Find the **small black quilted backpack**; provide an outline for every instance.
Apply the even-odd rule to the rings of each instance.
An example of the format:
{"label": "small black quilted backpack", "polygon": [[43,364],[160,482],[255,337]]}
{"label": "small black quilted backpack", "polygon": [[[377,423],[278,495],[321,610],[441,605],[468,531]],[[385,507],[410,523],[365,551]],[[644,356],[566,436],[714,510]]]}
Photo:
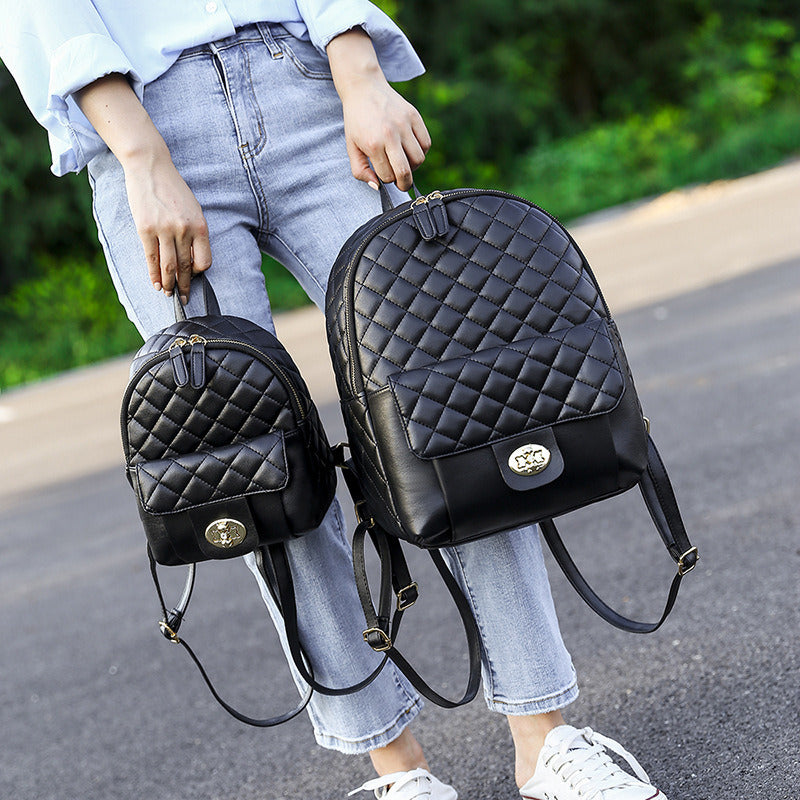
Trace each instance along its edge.
{"label": "small black quilted backpack", "polygon": [[[196,280],[205,297],[206,316],[188,319],[175,293],[176,322],[148,339],[133,359],[130,380],[123,398],[121,420],[127,479],[134,490],[147,541],[147,550],[163,616],[159,624],[165,637],[187,649],[216,699],[237,719],[262,728],[280,723],[302,711],[314,689],[328,695],[355,692],[376,676],[380,668],[355,687],[333,688],[318,684],[300,645],[291,575],[283,543],[319,526],[334,496],[336,479],[332,453],[313,401],[298,370],[285,348],[271,333],[248,320],[221,313],[210,283],[203,278]],[[294,662],[309,688],[295,710],[277,717],[259,721],[238,712],[220,698],[193,651],[177,634],[193,589],[196,563],[239,556],[253,552],[260,571],[281,609]],[[159,583],[155,565],[190,565],[186,585],[178,605],[168,612]]]}
{"label": "small black quilted backpack", "polygon": [[[671,610],[682,575],[694,566],[698,556],[687,537],[665,469],[650,437],[616,327],[588,263],[570,235],[554,217],[525,199],[500,191],[462,189],[430,193],[393,208],[384,189],[384,213],[365,224],[345,243],[334,266],[328,289],[326,315],[329,344],[351,451],[349,461],[341,454],[362,521],[355,540],[359,584],[366,582],[359,550],[367,533],[374,539],[405,540],[431,551],[443,575],[437,549],[536,521],[570,581],[594,610],[615,626],[641,633],[656,630]],[[653,520],[678,569],[662,619],[652,624],[625,619],[603,603],[587,584],[566,551],[551,518],[639,486]],[[367,641],[407,668],[395,647],[388,621],[370,612],[368,591],[361,591],[368,622]],[[399,548],[385,549],[390,570]],[[406,672],[421,692],[422,681]],[[475,666],[477,647],[469,644]]]}

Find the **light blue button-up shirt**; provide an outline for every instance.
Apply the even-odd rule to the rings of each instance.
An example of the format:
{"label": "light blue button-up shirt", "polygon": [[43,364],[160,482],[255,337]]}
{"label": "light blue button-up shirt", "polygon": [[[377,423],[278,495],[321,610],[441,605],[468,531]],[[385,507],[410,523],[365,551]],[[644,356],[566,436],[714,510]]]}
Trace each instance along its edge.
{"label": "light blue button-up shirt", "polygon": [[160,76],[172,65],[183,49],[233,35],[237,27],[257,21],[281,22],[293,35],[310,40],[323,54],[329,41],[336,35],[359,25],[371,36],[382,69],[389,80],[407,80],[421,74],[425,69],[405,35],[386,14],[366,0],[158,0],[0,0],[0,56],[18,83],[23,97],[37,120],[47,129],[53,158],[52,171],[57,175],[81,170],[105,145],[75,104],[73,93],[109,72],[127,74],[140,100],[143,86]]}

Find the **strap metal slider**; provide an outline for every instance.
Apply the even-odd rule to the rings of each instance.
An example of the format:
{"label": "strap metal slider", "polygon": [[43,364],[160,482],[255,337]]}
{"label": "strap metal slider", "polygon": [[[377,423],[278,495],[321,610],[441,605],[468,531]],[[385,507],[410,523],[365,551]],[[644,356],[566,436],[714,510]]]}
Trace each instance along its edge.
{"label": "strap metal slider", "polygon": [[412,582],[411,584],[401,589],[396,593],[397,599],[397,611],[403,611],[414,605],[418,598],[419,594],[419,588],[417,582]]}
{"label": "strap metal slider", "polygon": [[686,574],[694,568],[699,558],[698,547],[692,547],[689,550],[682,554],[678,560],[678,573],[682,576]]}
{"label": "strap metal slider", "polygon": [[174,630],[168,625],[167,621],[162,619],[158,624],[163,636],[169,641],[173,643],[179,644],[181,640],[179,638]]}
{"label": "strap metal slider", "polygon": [[383,652],[392,648],[393,644],[388,634],[380,628],[375,627],[367,629],[363,633],[363,638],[371,648],[377,652]]}
{"label": "strap metal slider", "polygon": [[345,449],[349,450],[349,443],[345,442],[340,442],[330,448],[333,455],[334,465],[344,470],[349,468],[345,454]]}
{"label": "strap metal slider", "polygon": [[368,528],[371,528],[375,526],[375,521],[373,515],[366,515],[362,512],[366,505],[366,501],[361,500],[354,504],[354,513],[359,523],[366,522]]}

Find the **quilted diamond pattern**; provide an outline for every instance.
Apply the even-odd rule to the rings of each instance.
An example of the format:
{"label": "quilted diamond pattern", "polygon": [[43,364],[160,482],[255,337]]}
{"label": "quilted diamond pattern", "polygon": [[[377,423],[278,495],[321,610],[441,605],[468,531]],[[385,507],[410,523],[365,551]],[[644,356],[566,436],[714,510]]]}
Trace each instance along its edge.
{"label": "quilted diamond pattern", "polygon": [[[446,201],[451,234],[431,241],[423,240],[408,216],[376,232],[353,269],[337,259],[328,298],[330,350],[339,373],[347,374],[349,358],[356,358],[357,369],[366,390],[379,390],[393,373],[537,335],[605,315],[602,300],[580,254],[562,227],[545,213],[518,199],[477,192],[473,195]],[[358,353],[349,353],[349,327],[358,343]],[[352,290],[352,315],[345,310]]]}
{"label": "quilted diamond pattern", "polygon": [[421,458],[435,458],[477,447],[544,426],[613,410],[624,392],[624,381],[605,320],[595,320],[589,323],[459,357],[391,376],[389,381],[405,427],[411,449]]}
{"label": "quilted diamond pattern", "polygon": [[[286,434],[299,434],[304,450],[302,476],[292,484],[308,487],[307,509],[301,509],[298,519],[314,516],[310,510],[330,499],[336,481],[329,444],[310,396],[293,360],[273,335],[248,320],[227,316],[208,316],[176,323],[147,341],[134,358],[131,379],[123,402],[122,421],[126,461],[144,510],[153,513],[173,513],[219,500],[268,491],[280,491],[288,486],[289,473],[284,443]],[[194,333],[203,338],[204,386],[177,386],[167,348],[178,338],[188,340]],[[172,353],[188,359],[189,347]]]}
{"label": "quilted diamond pattern", "polygon": [[[328,340],[353,457],[369,507],[396,535],[416,541],[430,535],[432,547],[442,544],[440,510],[453,514],[452,492],[436,507],[436,480],[469,457],[465,453],[538,428],[609,412],[626,403],[629,371],[608,311],[588,264],[565,229],[551,216],[526,201],[501,192],[464,189],[442,192],[449,230],[429,241],[421,237],[407,203],[364,224],[344,245],[331,272],[326,301]],[[393,487],[386,468],[406,470]],[[402,432],[416,458],[407,461]],[[435,467],[423,462],[438,459]],[[387,465],[384,458],[400,459]]]}
{"label": "quilted diamond pattern", "polygon": [[146,462],[136,467],[136,478],[144,507],[155,514],[169,513],[221,499],[232,498],[259,491],[274,491],[282,489],[287,484],[288,474],[282,433],[278,432],[258,437],[249,441],[212,450],[188,453],[177,457]]}
{"label": "quilted diamond pattern", "polygon": [[213,448],[250,438],[276,426],[290,429],[294,424],[287,391],[273,371],[252,356],[235,351],[206,348],[206,384],[201,391],[188,386],[175,387],[169,360],[163,361],[143,375],[137,383],[128,403],[128,432],[132,463]]}

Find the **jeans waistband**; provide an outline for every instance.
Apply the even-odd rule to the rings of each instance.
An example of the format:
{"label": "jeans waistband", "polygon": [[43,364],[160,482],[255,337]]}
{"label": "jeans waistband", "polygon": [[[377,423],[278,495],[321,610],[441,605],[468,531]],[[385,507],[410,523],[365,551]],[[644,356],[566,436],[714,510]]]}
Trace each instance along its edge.
{"label": "jeans waistband", "polygon": [[264,21],[248,24],[237,28],[234,34],[222,39],[197,45],[184,49],[179,56],[178,60],[202,54],[208,54],[244,43],[251,42],[264,42],[271,50],[278,49],[277,40],[291,38],[292,34],[280,23]]}

